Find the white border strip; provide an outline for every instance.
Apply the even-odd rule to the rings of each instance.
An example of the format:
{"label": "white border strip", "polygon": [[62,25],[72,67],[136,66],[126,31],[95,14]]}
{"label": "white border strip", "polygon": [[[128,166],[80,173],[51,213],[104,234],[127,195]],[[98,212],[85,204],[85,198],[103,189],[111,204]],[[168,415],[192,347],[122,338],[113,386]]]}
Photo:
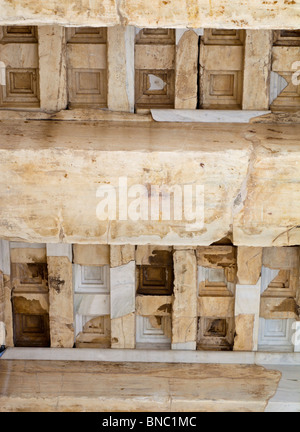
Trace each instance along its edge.
{"label": "white border strip", "polygon": [[50,360],[73,361],[91,361],[114,362],[150,362],[173,363],[226,364],[242,364],[273,365],[295,365],[300,366],[300,353],[274,353],[252,352],[210,352],[206,351],[168,350],[117,349],[63,348],[7,348],[1,359],[8,360]]}

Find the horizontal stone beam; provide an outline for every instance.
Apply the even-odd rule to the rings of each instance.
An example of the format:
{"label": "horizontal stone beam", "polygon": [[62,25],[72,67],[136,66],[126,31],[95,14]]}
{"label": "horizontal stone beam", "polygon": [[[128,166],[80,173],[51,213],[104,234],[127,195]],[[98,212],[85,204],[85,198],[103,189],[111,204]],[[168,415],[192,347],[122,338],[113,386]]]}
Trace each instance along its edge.
{"label": "horizontal stone beam", "polygon": [[178,0],[167,1],[155,0],[82,0],[78,1],[72,0],[61,1],[57,0],[51,0],[46,3],[42,0],[0,0],[0,7],[1,13],[0,24],[5,25],[19,24],[24,25],[36,25],[53,24],[83,26],[110,26],[120,24],[126,24],[141,27],[211,28],[283,29],[299,29],[300,5],[300,0],[288,1],[284,0],[272,1],[253,0],[249,2],[240,2],[240,0],[220,0],[212,2],[208,0],[190,0],[186,1]]}
{"label": "horizontal stone beam", "polygon": [[[206,246],[226,237],[239,246],[283,246],[300,244],[300,146],[299,141],[300,125],[230,124],[188,124],[126,121],[122,122],[104,121],[83,122],[71,121],[13,121],[3,120],[0,125],[0,239],[44,243],[134,244]],[[161,217],[153,220],[149,211],[149,220],[135,220],[134,217],[145,216],[137,211],[136,184],[144,190],[144,204],[155,198],[155,190],[168,186],[178,187],[184,195],[186,185],[194,185],[192,203],[196,205],[195,186],[203,187],[204,218],[203,225],[187,218],[183,210],[181,219],[175,219],[171,207],[171,217],[165,220]],[[106,194],[109,188],[116,197],[116,220],[100,220]],[[122,198],[127,197],[128,205],[127,220],[119,220]],[[120,182],[120,178],[127,182],[127,188]],[[168,196],[162,193],[166,204]]]}

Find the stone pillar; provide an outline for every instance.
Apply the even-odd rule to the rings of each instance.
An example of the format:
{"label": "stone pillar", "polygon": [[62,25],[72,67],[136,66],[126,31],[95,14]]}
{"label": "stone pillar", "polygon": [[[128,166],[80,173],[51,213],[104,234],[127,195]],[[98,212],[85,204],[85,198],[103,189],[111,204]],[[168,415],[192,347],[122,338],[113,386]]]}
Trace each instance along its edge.
{"label": "stone pillar", "polygon": [[172,313],[172,349],[195,350],[196,348],[197,326],[197,263],[195,251],[188,249],[182,250],[175,250],[173,258],[174,260],[174,299]]}
{"label": "stone pillar", "polygon": [[49,311],[50,333],[51,347],[71,348],[74,344],[74,323],[73,300],[72,262],[72,245],[64,244],[47,244],[47,258],[48,270],[49,292]]}
{"label": "stone pillar", "polygon": [[108,108],[113,111],[134,112],[134,51],[135,29],[133,26],[115,26],[107,28],[107,46],[108,68]]}
{"label": "stone pillar", "polygon": [[175,109],[197,109],[198,69],[198,43],[199,37],[193,30],[189,30],[181,34],[181,29],[176,29],[176,35],[180,34],[180,38],[178,41],[176,36],[176,61],[175,82]]}
{"label": "stone pillar", "polygon": [[272,30],[246,30],[245,48],[244,71],[243,102],[242,108],[245,110],[265,110],[269,109],[271,61],[273,42],[273,34]]}
{"label": "stone pillar", "polygon": [[233,349],[236,351],[257,351],[259,325],[260,303],[261,280],[262,258],[263,249],[259,247],[247,247],[239,246],[237,253],[237,281],[235,299],[235,336]]}
{"label": "stone pillar", "polygon": [[65,27],[57,25],[55,26],[46,26],[42,26],[38,27],[39,53],[40,94],[40,105],[42,110],[49,111],[58,111],[67,108],[67,83],[66,56]]}
{"label": "stone pillar", "polygon": [[110,248],[110,293],[111,297],[110,301],[111,305],[111,348],[126,348],[131,349],[135,348],[135,302],[136,288],[135,265],[135,247],[130,245],[111,245]]}
{"label": "stone pillar", "polygon": [[11,275],[10,256],[10,247],[9,242],[4,240],[0,240],[0,324],[2,327],[2,332],[4,331],[5,346],[10,347],[14,346],[13,337],[13,322],[12,313],[11,290],[11,280],[10,273]]}

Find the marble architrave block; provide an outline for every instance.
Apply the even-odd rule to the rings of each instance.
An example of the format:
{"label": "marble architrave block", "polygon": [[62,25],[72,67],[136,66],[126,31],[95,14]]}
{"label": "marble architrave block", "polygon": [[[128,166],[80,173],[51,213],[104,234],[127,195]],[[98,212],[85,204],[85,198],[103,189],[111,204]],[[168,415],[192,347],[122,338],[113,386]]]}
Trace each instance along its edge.
{"label": "marble architrave block", "polygon": [[119,318],[129,314],[135,311],[136,278],[135,275],[135,261],[130,261],[129,263],[121,266],[115,267],[110,269],[110,297],[111,307],[110,309],[111,319]]}
{"label": "marble architrave block", "polygon": [[[260,293],[261,279],[260,277],[256,285],[236,285],[235,303],[236,335],[234,345],[234,350],[249,350],[249,342],[252,341],[252,350],[257,352],[258,342],[259,324],[260,302]],[[247,346],[245,346],[240,342],[245,341]]]}

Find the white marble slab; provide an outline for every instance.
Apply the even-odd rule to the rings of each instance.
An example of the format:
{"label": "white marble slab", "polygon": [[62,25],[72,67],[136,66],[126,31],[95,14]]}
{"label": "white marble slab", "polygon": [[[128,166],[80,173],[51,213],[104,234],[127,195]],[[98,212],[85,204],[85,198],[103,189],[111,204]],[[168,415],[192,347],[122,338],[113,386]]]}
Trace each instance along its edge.
{"label": "white marble slab", "polygon": [[135,271],[135,261],[130,261],[129,263],[124,265],[115,267],[110,269],[110,282],[111,304],[111,309],[110,313],[112,319],[121,317],[129,314],[135,311],[135,296],[136,292]]}
{"label": "white marble slab", "polygon": [[74,294],[74,302],[75,314],[93,316],[101,316],[110,314],[110,296],[102,294]]}
{"label": "white marble slab", "polygon": [[293,336],[294,352],[296,352],[300,353],[300,323],[299,321],[295,321],[293,324],[293,328],[294,332]]}
{"label": "white marble slab", "polygon": [[242,314],[249,314],[254,315],[253,340],[253,350],[257,351],[258,344],[259,326],[260,302],[260,295],[261,279],[260,277],[256,285],[236,285],[235,304],[235,316]]}
{"label": "white marble slab", "polygon": [[189,341],[191,342],[174,343],[172,345],[172,350],[196,350],[196,341]]}
{"label": "white marble slab", "polygon": [[0,322],[0,346],[5,346],[6,331],[5,330],[5,323],[1,321]]}
{"label": "white marble slab", "polygon": [[300,366],[300,353],[268,353],[217,351],[219,352],[205,351],[181,350],[143,350],[121,349],[103,349],[87,348],[83,349],[65,348],[7,348],[2,358],[5,359],[59,360],[82,361],[101,361],[148,362],[195,363],[204,364],[202,363],[226,364],[246,364],[269,365],[271,369],[275,365]]}
{"label": "white marble slab", "polygon": [[274,369],[279,370],[282,374],[278,387],[275,394],[269,401],[265,410],[265,412],[300,412],[300,366],[288,366],[276,365],[274,368],[274,365],[264,364],[263,366],[268,369]]}
{"label": "white marble slab", "polygon": [[289,352],[294,352],[293,335],[293,325],[296,321],[293,319],[269,319],[259,318],[259,323],[259,329],[258,350],[262,351]]}
{"label": "white marble slab", "polygon": [[10,275],[10,242],[5,240],[0,240],[0,271],[1,271],[6,275]]}
{"label": "white marble slab", "polygon": [[262,266],[261,277],[261,294],[266,290],[271,282],[277,277],[279,273],[279,269],[270,269],[264,266]]}
{"label": "white marble slab", "polygon": [[67,257],[71,263],[72,261],[72,244],[59,243],[55,244],[49,243],[46,246],[47,252],[47,256],[60,257]]}
{"label": "white marble slab", "polygon": [[28,248],[39,249],[47,247],[45,243],[36,243],[18,242],[10,242],[10,247],[11,249],[18,248]]}
{"label": "white marble slab", "polygon": [[241,110],[203,110],[199,109],[195,110],[165,109],[151,109],[151,113],[154,120],[160,122],[175,122],[220,123],[248,123],[253,118],[260,116],[265,115],[272,111],[263,111]]}

